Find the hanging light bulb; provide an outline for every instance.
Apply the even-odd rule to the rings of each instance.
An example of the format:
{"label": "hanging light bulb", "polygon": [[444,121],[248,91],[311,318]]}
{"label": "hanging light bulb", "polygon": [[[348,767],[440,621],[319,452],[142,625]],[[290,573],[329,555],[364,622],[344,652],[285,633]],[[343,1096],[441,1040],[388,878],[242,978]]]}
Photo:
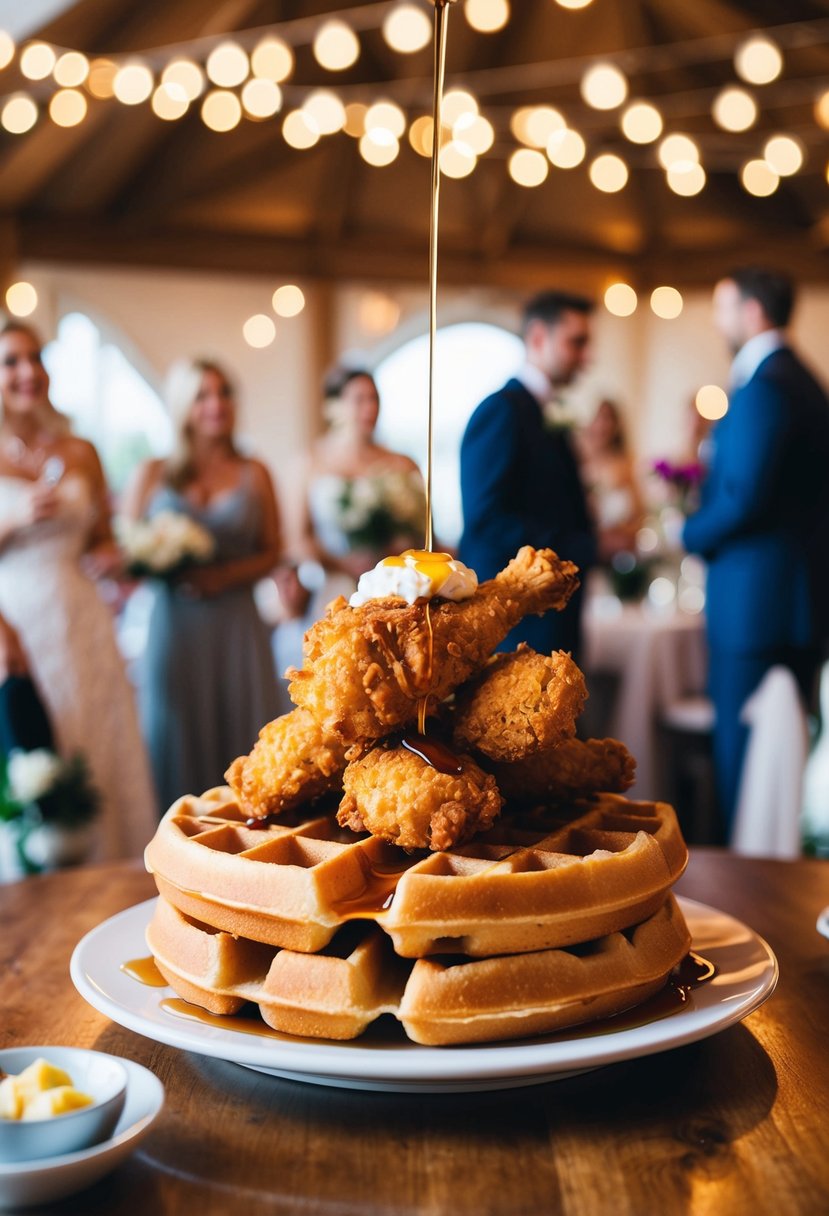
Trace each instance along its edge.
{"label": "hanging light bulb", "polygon": [[638,301],[636,292],[632,286],[623,282],[617,282],[609,285],[604,294],[604,303],[607,310],[613,315],[621,317],[626,317],[631,315],[635,312]]}
{"label": "hanging light bulb", "polygon": [[508,161],[508,171],[513,180],[519,185],[530,188],[540,186],[547,177],[549,172],[549,165],[547,159],[541,152],[528,148],[522,148],[513,152]]}
{"label": "hanging light bulb", "polygon": [[0,28],[0,71],[10,63],[14,56],[16,47],[14,40],[6,30]]}
{"label": "hanging light bulb", "polygon": [[301,110],[293,110],[286,115],[282,127],[283,139],[292,147],[303,150],[313,147],[319,142],[320,134],[319,129],[314,119]]}
{"label": "hanging light bulb", "polygon": [[712,108],[713,118],[721,128],[733,132],[744,131],[751,127],[757,118],[757,105],[750,93],[743,89],[735,87],[722,89],[715,99]]}
{"label": "hanging light bulb", "polygon": [[319,89],[308,95],[302,106],[302,112],[311,118],[318,128],[320,135],[328,135],[340,130],[344,127],[346,120],[346,111],[345,107],[337,95],[329,90]]}
{"label": "hanging light bulb", "polygon": [[190,102],[196,100],[202,93],[205,81],[204,74],[198,64],[190,60],[184,59],[178,59],[170,62],[163,70],[161,76],[161,84],[175,86],[181,89],[186,100]]}
{"label": "hanging light bulb", "polygon": [[382,128],[376,128],[372,131],[368,131],[360,138],[358,146],[361,156],[366,162],[374,167],[384,167],[392,163],[398,156],[400,147],[398,139],[389,131]]}
{"label": "hanging light bulb", "polygon": [[251,71],[254,76],[272,80],[275,83],[280,83],[290,76],[294,68],[295,58],[292,48],[282,39],[267,35],[257,45],[251,54]]}
{"label": "hanging light bulb", "polygon": [[703,167],[699,164],[690,164],[686,163],[680,168],[672,167],[667,170],[666,175],[667,184],[672,191],[678,195],[685,197],[691,197],[701,192],[705,185],[707,179]]}
{"label": "hanging light bulb", "polygon": [[348,136],[359,139],[365,132],[365,116],[368,110],[368,106],[363,103],[354,102],[348,104],[345,108],[345,121],[343,129]]}
{"label": "hanging light bulb", "polygon": [[739,76],[747,82],[759,85],[770,83],[780,74],[783,64],[782,55],[776,43],[766,36],[754,36],[743,42],[737,49],[734,59],[735,70]]}
{"label": "hanging light bulb", "polygon": [[272,299],[272,306],[277,315],[284,318],[291,318],[301,313],[305,305],[305,295],[297,285],[287,284],[278,288],[274,293]]}
{"label": "hanging light bulb", "polygon": [[627,96],[628,86],[626,77],[615,65],[607,63],[593,65],[583,76],[580,89],[584,101],[593,108],[604,110],[612,109],[622,104]]}
{"label": "hanging light bulb", "polygon": [[553,133],[548,141],[547,148],[547,155],[552,164],[559,168],[569,169],[575,167],[582,162],[586,153],[586,148],[584,140],[578,132],[570,128],[566,128]]}
{"label": "hanging light bulb", "polygon": [[622,130],[627,139],[636,144],[647,144],[655,141],[661,135],[663,128],[663,122],[659,109],[647,102],[638,101],[632,103],[625,110],[622,116],[621,123]]}
{"label": "hanging light bulb", "polygon": [[131,106],[140,104],[149,98],[153,90],[154,82],[152,73],[148,66],[141,61],[135,60],[127,63],[116,71],[112,84],[113,94],[122,104]]}
{"label": "hanging light bulb", "polygon": [[37,291],[29,281],[19,281],[10,285],[5,294],[6,307],[11,314],[18,317],[25,317],[31,315],[36,309],[38,302]]}
{"label": "hanging light bulb", "polygon": [[452,127],[452,136],[469,145],[478,157],[490,149],[494,142],[494,129],[491,123],[484,117],[480,115],[462,114]]}
{"label": "hanging light bulb", "polygon": [[407,54],[414,53],[428,45],[432,36],[432,24],[423,10],[410,3],[402,3],[390,11],[384,19],[382,28],[384,37],[388,45],[397,52]]}
{"label": "hanging light bulb", "polygon": [[790,176],[796,173],[802,167],[804,158],[803,146],[793,137],[781,134],[773,136],[767,140],[763,150],[763,157],[775,173],[779,176]]}
{"label": "hanging light bulb", "polygon": [[758,197],[766,197],[775,192],[779,184],[779,176],[765,159],[754,159],[749,161],[742,167],[740,175],[741,181],[747,192]]}
{"label": "hanging light bulb", "polygon": [[276,328],[272,319],[264,314],[255,314],[246,320],[243,326],[243,336],[248,345],[255,349],[262,349],[273,343],[276,335]]}
{"label": "hanging light bulb", "polygon": [[469,145],[460,140],[451,139],[441,147],[439,154],[439,166],[442,174],[455,179],[462,179],[473,172],[477,163],[477,157]]}
{"label": "hanging light bulb", "polygon": [[695,405],[698,413],[705,419],[712,421],[717,421],[727,413],[729,403],[727,394],[719,385],[709,384],[701,387],[698,391],[695,398]]}
{"label": "hanging light bulb", "polygon": [[378,128],[390,131],[394,137],[398,139],[404,134],[406,127],[406,118],[402,110],[393,102],[381,100],[370,106],[364,117],[365,130],[369,133]]}
{"label": "hanging light bulb", "polygon": [[25,46],[21,52],[19,63],[21,73],[30,80],[43,80],[52,73],[56,63],[56,55],[52,47],[42,42],[32,42]]}
{"label": "hanging light bulb", "polygon": [[451,128],[463,114],[477,115],[479,111],[478,103],[474,96],[466,90],[458,89],[452,89],[444,94],[441,112],[442,123]]}
{"label": "hanging light bulb", "polygon": [[409,130],[409,141],[416,154],[426,158],[431,157],[433,144],[433,118],[428,115],[423,115],[413,121]]}
{"label": "hanging light bulb", "polygon": [[589,176],[594,186],[602,192],[615,193],[623,189],[627,183],[629,174],[625,162],[619,157],[613,154],[602,154],[593,160],[589,168]]}
{"label": "hanging light bulb", "polygon": [[591,0],[557,0],[557,2],[561,7],[572,10],[577,10],[587,7],[591,2]]}
{"label": "hanging light bulb", "polygon": [[683,307],[683,297],[677,289],[671,286],[661,286],[654,289],[651,294],[650,303],[653,313],[659,318],[669,320],[677,318],[681,314]]}
{"label": "hanging light bulb", "polygon": [[677,172],[683,172],[691,169],[694,165],[699,163],[699,150],[697,145],[690,137],[680,134],[673,134],[666,137],[660,142],[657,153],[660,164],[667,170],[673,170]]}
{"label": "hanging light bulb", "polygon": [[249,117],[259,120],[270,118],[280,110],[282,103],[282,93],[277,83],[265,78],[250,77],[245,83],[241,91],[241,100],[243,108]]}
{"label": "hanging light bulb", "polygon": [[241,46],[231,41],[226,41],[215,47],[207,57],[205,68],[208,77],[212,83],[222,88],[232,88],[242,83],[249,76],[250,66],[248,56]]}
{"label": "hanging light bulb", "polygon": [[63,88],[54,93],[49,104],[49,116],[55,124],[65,128],[69,128],[79,125],[85,117],[87,112],[87,101],[83,94],[77,89]]}
{"label": "hanging light bulb", "polygon": [[815,102],[814,110],[815,118],[819,125],[825,129],[829,129],[829,90],[825,90]]}
{"label": "hanging light bulb", "polygon": [[510,6],[508,0],[466,0],[464,12],[467,21],[472,28],[479,32],[490,33],[500,30],[507,24],[510,16]]}
{"label": "hanging light bulb", "polygon": [[102,100],[106,100],[114,97],[114,82],[119,68],[113,61],[102,58],[96,58],[90,64],[90,68],[86,83],[86,88],[92,96]]}
{"label": "hanging light bulb", "polygon": [[335,71],[344,70],[353,65],[359,57],[360,49],[359,41],[353,30],[344,22],[338,19],[332,19],[325,22],[318,31],[313,42],[313,53],[319,64],[328,70]]}
{"label": "hanging light bulb", "polygon": [[76,87],[85,81],[89,73],[89,62],[84,54],[74,51],[68,51],[58,57],[53,70],[55,82],[63,87]]}
{"label": "hanging light bulb", "polygon": [[174,82],[161,82],[155,90],[151,99],[151,107],[156,116],[165,121],[174,121],[180,118],[187,112],[190,103],[183,86]]}
{"label": "hanging light bulb", "polygon": [[227,90],[216,89],[207,93],[202,102],[201,109],[201,116],[203,121],[208,128],[218,133],[225,133],[235,128],[242,119],[242,105],[236,94]]}
{"label": "hanging light bulb", "polygon": [[8,132],[12,134],[23,134],[30,130],[36,123],[38,115],[38,109],[36,104],[28,94],[18,93],[8,98],[0,111],[0,124]]}

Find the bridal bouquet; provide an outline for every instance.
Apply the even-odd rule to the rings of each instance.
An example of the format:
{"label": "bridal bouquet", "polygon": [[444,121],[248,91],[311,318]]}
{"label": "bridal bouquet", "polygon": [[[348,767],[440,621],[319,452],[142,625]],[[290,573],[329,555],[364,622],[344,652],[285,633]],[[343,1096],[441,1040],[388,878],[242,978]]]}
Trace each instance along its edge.
{"label": "bridal bouquet", "polygon": [[76,833],[94,819],[99,807],[99,797],[90,780],[85,759],[78,753],[68,759],[61,758],[49,749],[41,748],[28,751],[19,750],[11,752],[0,775],[0,821],[13,841],[20,870],[24,873],[35,873],[45,867],[44,835],[53,832]]}
{"label": "bridal bouquet", "polygon": [[214,553],[214,540],[210,533],[186,514],[172,511],[162,511],[149,519],[137,521],[119,519],[116,524],[116,534],[127,559],[127,573],[136,578],[147,577],[169,578],[192,565],[209,561]]}
{"label": "bridal bouquet", "polygon": [[387,472],[344,480],[339,502],[339,523],[352,548],[386,549],[397,538],[409,538],[422,532],[425,519],[425,495],[420,474],[414,471],[398,472]]}

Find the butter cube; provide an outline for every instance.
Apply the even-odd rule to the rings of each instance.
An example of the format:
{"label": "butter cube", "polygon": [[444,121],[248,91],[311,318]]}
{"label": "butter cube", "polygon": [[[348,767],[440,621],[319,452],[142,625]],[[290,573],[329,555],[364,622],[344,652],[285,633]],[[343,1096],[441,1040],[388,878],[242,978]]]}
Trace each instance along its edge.
{"label": "butter cube", "polygon": [[16,1084],[18,1078],[14,1076],[6,1076],[0,1083],[0,1118],[17,1120],[22,1117],[24,1102]]}
{"label": "butter cube", "polygon": [[26,1104],[22,1118],[26,1121],[47,1118],[67,1113],[89,1105],[94,1101],[91,1097],[75,1089],[71,1084],[53,1087],[37,1094]]}
{"label": "butter cube", "polygon": [[38,1058],[29,1065],[15,1078],[17,1088],[25,1107],[38,1093],[60,1086],[72,1086],[72,1080],[68,1073],[63,1069],[52,1064],[44,1058]]}

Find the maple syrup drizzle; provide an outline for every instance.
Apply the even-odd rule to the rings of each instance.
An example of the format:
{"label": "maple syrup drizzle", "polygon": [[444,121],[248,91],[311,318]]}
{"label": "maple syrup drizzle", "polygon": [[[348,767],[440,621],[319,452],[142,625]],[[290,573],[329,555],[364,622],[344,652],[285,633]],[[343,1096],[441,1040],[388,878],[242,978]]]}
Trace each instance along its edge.
{"label": "maple syrup drizzle", "polygon": [[270,1027],[256,1015],[247,1016],[214,1014],[178,997],[162,999],[159,1007],[167,1013],[180,1018],[224,1030],[230,1030],[257,1036],[284,1039],[284,1034]]}
{"label": "maple syrup drizzle", "polygon": [[436,771],[447,775],[460,774],[463,770],[460,758],[445,745],[436,739],[424,736],[422,732],[417,735],[407,733],[402,736],[401,743],[405,749],[417,755]]}
{"label": "maple syrup drizzle", "polygon": [[[428,649],[428,657],[427,684],[431,685],[433,677],[434,636],[429,603],[428,600],[424,606],[426,624],[429,638]],[[426,735],[426,720],[428,708],[428,704],[431,694],[427,692],[418,702],[418,732],[421,737]]]}
{"label": "maple syrup drizzle", "polygon": [[138,982],[151,987],[167,987],[167,981],[160,972],[152,956],[148,956],[125,961],[120,964],[120,970]]}
{"label": "maple syrup drizzle", "polygon": [[366,868],[366,880],[364,889],[354,897],[340,900],[333,905],[336,914],[344,919],[361,919],[374,920],[390,906],[400,878],[411,868],[413,861],[410,857],[403,861],[386,865],[371,861],[364,857],[360,860]]}

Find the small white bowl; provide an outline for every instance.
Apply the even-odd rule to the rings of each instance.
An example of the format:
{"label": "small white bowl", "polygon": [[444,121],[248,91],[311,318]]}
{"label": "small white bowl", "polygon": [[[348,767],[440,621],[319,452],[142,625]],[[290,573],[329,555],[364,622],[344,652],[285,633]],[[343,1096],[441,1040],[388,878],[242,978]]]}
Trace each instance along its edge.
{"label": "small white bowl", "polygon": [[40,1057],[66,1071],[70,1076],[74,1088],[92,1097],[92,1104],[67,1113],[36,1120],[16,1120],[0,1118],[0,1163],[11,1164],[71,1153],[102,1142],[111,1136],[125,1103],[128,1071],[117,1057],[84,1049],[58,1046],[39,1046],[0,1050],[0,1069],[9,1074],[18,1074]]}

